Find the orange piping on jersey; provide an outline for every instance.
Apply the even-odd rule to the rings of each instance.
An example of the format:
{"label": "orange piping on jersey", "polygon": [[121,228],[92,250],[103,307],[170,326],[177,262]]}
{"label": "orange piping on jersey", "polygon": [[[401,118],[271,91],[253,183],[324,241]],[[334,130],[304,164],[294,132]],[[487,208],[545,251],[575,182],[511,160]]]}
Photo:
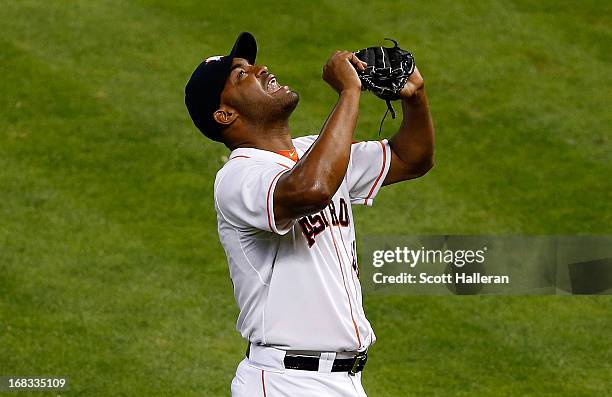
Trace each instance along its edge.
{"label": "orange piping on jersey", "polygon": [[[351,255],[348,252],[347,247],[343,239],[341,226],[338,223],[336,226],[340,235],[342,243],[344,250],[347,255],[347,257],[350,260]],[[354,294],[355,299],[355,303],[357,303],[357,286],[354,279],[355,275],[355,271],[351,271],[351,279],[353,283],[355,291],[355,296]],[[359,347],[358,349],[361,348],[361,343]],[[352,263],[350,267],[352,270]],[[333,228],[333,225],[330,226]],[[353,222],[353,220],[350,221]],[[371,339],[371,334],[370,337]]]}
{"label": "orange piping on jersey", "polygon": [[274,232],[274,228],[272,226],[270,204],[270,195],[272,187],[277,179],[282,173],[286,172],[286,170],[282,170],[275,176],[270,184],[267,194],[266,203],[267,214],[268,224],[271,231]]}
{"label": "orange piping on jersey", "polygon": [[231,157],[229,160],[235,159],[238,158],[250,158],[250,156],[240,155],[236,155],[238,156]]}
{"label": "orange piping on jersey", "polygon": [[261,379],[262,383],[263,397],[266,397],[266,391],[264,375],[264,371],[262,369],[261,372]]}
{"label": "orange piping on jersey", "polygon": [[[339,250],[338,250],[332,227],[329,228],[332,238],[332,239],[336,253],[339,262],[338,263],[340,268],[343,281],[343,285],[346,293],[349,304],[351,319],[353,323],[358,343],[358,351],[361,347],[361,342],[359,330],[354,318],[352,310],[352,306],[350,294],[347,288],[346,283],[345,277],[343,269],[343,262],[340,257]],[[331,220],[331,213],[330,218]]]}
{"label": "orange piping on jersey", "polygon": [[372,195],[374,190],[378,183],[384,172],[386,161],[386,156],[387,156],[384,143],[381,141],[380,143],[382,148],[383,154],[383,158],[381,171],[380,172],[365,200],[364,199],[364,204],[368,205],[367,204],[368,199],[370,199],[371,195]]}

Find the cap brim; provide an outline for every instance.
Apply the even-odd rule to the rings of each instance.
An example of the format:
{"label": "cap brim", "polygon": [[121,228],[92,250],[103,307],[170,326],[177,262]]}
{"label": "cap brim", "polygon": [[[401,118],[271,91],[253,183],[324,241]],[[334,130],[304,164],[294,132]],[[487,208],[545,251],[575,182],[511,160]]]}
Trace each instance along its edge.
{"label": "cap brim", "polygon": [[256,41],[254,37],[251,33],[247,32],[243,32],[239,34],[239,35],[228,57],[231,61],[235,58],[242,58],[247,60],[250,64],[254,64],[256,59],[257,50],[257,46]]}

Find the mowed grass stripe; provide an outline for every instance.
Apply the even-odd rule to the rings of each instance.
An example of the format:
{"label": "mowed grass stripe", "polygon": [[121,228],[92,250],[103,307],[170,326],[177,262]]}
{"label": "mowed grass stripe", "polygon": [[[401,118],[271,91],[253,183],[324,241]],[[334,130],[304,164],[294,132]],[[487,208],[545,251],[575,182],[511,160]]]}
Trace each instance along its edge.
{"label": "mowed grass stripe", "polygon": [[[6,346],[20,348],[5,355],[7,368],[28,373],[34,369],[45,372],[63,370],[74,375],[76,390],[91,390],[86,385],[97,385],[99,394],[114,387],[104,382],[95,382],[95,377],[103,375],[111,382],[132,382],[137,389],[125,395],[144,394],[160,389],[207,390],[206,376],[221,370],[217,363],[229,360],[224,368],[234,365],[236,356],[243,350],[232,331],[235,313],[225,262],[209,256],[207,244],[218,245],[217,241],[195,236],[192,242],[190,231],[202,233],[196,225],[180,225],[171,209],[157,209],[158,201],[148,199],[155,193],[145,191],[125,197],[125,192],[143,185],[129,176],[146,174],[146,165],[125,167],[133,148],[125,148],[117,141],[105,148],[98,142],[91,142],[85,130],[97,120],[82,116],[72,120],[56,116],[52,110],[50,117],[38,117],[35,123],[24,121],[10,127],[2,146],[3,159],[11,158],[2,172],[3,200],[3,266],[15,279],[3,284],[3,311],[11,329],[6,334]],[[32,66],[31,74],[22,67],[19,72],[38,79],[49,91],[22,100],[45,114],[62,88],[82,99],[80,89],[57,73],[45,73],[45,65],[27,57],[14,56],[23,64]],[[174,377],[159,372],[163,369],[193,373],[197,380],[184,376],[175,381],[190,384],[165,384]],[[217,346],[207,340],[219,341],[226,337],[234,342]],[[101,174],[94,157],[106,155],[98,164],[108,169]],[[159,220],[156,210],[169,215],[168,221]],[[229,382],[231,375],[224,370],[217,375]],[[110,115],[117,117],[109,127],[121,125],[120,114]],[[84,114],[88,114],[87,101],[80,101]],[[185,193],[168,198],[180,202]],[[11,80],[10,70],[18,70],[7,64],[7,77]],[[125,375],[115,374],[116,368],[124,368]],[[25,138],[30,144],[20,144]]]}
{"label": "mowed grass stripe", "polygon": [[[225,368],[234,364],[240,345],[232,329],[235,313],[231,296],[227,293],[231,286],[225,274],[218,275],[174,258],[156,255],[156,248],[142,243],[132,232],[93,212],[71,193],[63,194],[46,178],[22,173],[25,178],[14,181],[3,179],[1,184],[12,186],[11,192],[28,191],[21,196],[38,203],[35,208],[24,208],[20,213],[7,196],[3,201],[17,219],[3,224],[4,239],[2,261],[2,290],[3,334],[5,365],[11,372],[60,371],[72,374],[77,390],[99,387],[98,393],[115,388],[117,382],[125,381],[141,389],[139,393],[188,385],[165,385],[149,381],[154,378],[164,383],[176,377],[163,371],[175,373],[193,372],[197,377],[196,382],[184,375],[175,381],[189,383],[187,390],[206,390],[205,376],[220,370],[217,366],[225,360]],[[95,379],[107,379],[115,385],[99,382]],[[229,377],[225,370],[217,375]],[[228,343],[217,344],[228,338]]]}
{"label": "mowed grass stripe", "polygon": [[[521,218],[522,223],[528,223],[528,227],[515,227],[507,228],[502,232],[538,232],[547,225],[556,224],[561,212],[554,213],[552,219],[542,219],[537,228],[538,218],[534,220],[530,214],[534,211],[529,207],[535,207],[535,212],[552,207],[549,200],[556,197],[565,198],[564,207],[570,205],[574,195],[562,191],[560,195],[548,195],[544,197],[537,197],[535,201],[522,196],[527,187],[533,191],[546,192],[550,190],[535,184],[529,185],[531,181],[541,178],[545,180],[555,180],[547,176],[547,169],[556,162],[559,154],[557,147],[548,151],[550,158],[543,157],[543,161],[532,163],[532,167],[519,178],[516,178],[516,168],[523,164],[522,153],[514,156],[507,152],[507,147],[513,147],[520,148],[521,152],[534,153],[538,151],[538,145],[534,145],[534,148],[524,148],[524,142],[536,138],[542,131],[537,129],[533,131],[527,131],[524,136],[520,136],[512,142],[503,142],[504,137],[514,137],[514,128],[518,131],[525,130],[520,124],[513,128],[512,124],[517,122],[513,118],[516,111],[509,110],[512,116],[506,117],[506,112],[502,112],[501,116],[510,119],[506,121],[500,119],[499,114],[494,114],[486,122],[492,127],[485,129],[492,132],[487,136],[478,136],[473,138],[473,131],[484,127],[475,125],[477,121],[482,124],[481,120],[470,120],[468,116],[463,116],[453,124],[457,126],[465,125],[465,130],[454,129],[450,130],[439,127],[441,133],[446,132],[459,135],[462,139],[452,139],[445,143],[443,136],[439,137],[440,147],[438,154],[440,164],[453,164],[454,168],[460,169],[459,175],[451,175],[448,181],[442,181],[437,185],[434,180],[430,185],[434,185],[439,196],[440,185],[446,185],[455,182],[455,186],[460,186],[464,191],[460,189],[450,192],[445,196],[452,197],[462,197],[466,194],[470,194],[464,202],[473,202],[482,208],[473,208],[465,212],[475,213],[474,218],[482,218],[487,219],[494,218],[502,220],[486,229],[493,230],[499,227],[498,223],[502,223],[507,219],[510,224]],[[508,165],[495,174],[491,174],[489,178],[481,178],[485,181],[471,179],[457,180],[458,176],[473,175],[482,169],[492,169],[499,170],[500,167],[487,167],[485,163],[494,163],[499,166],[499,158],[507,159]],[[560,232],[569,232],[568,227],[575,229],[581,227],[585,219],[584,215],[578,220],[571,219],[558,227]],[[473,232],[464,225],[478,227],[478,222],[464,221],[460,219],[454,219],[454,230],[466,232]],[[497,194],[500,183],[512,186],[513,183],[520,188],[510,194],[501,195]],[[454,153],[449,154],[451,158],[447,161],[444,156],[443,148],[451,146],[453,141],[466,142],[463,146],[453,148]],[[486,153],[485,157],[478,155],[478,162],[471,161],[467,162],[462,157],[472,157],[470,156],[460,156],[456,159],[457,153],[475,153]],[[510,50],[504,58],[499,61],[513,68],[521,63],[512,62]],[[478,70],[478,65],[472,65],[472,67],[463,69],[465,73],[473,73]],[[572,162],[572,169],[577,170],[591,169],[589,164],[577,168]],[[597,232],[606,224],[605,220],[596,226],[593,231]],[[474,195],[469,189],[478,186],[479,195]],[[478,144],[483,138],[490,143],[484,147]],[[444,208],[453,208],[452,202],[439,205]],[[479,186],[488,181],[494,181],[492,186]],[[499,95],[499,91],[488,90],[489,95]],[[503,147],[504,153],[496,153],[496,148]],[[581,195],[586,201],[590,201],[590,195]],[[142,18],[143,11],[139,10],[136,14]],[[397,226],[405,230],[405,222]],[[462,81],[462,76],[457,74],[456,79]],[[561,145],[560,152],[568,151]],[[456,110],[450,110],[448,114],[456,113]],[[444,115],[442,115],[440,123],[444,122]],[[594,221],[596,222],[601,217],[595,217]],[[508,42],[513,42],[513,38],[509,38]],[[437,81],[434,76],[431,81]],[[600,175],[597,172],[591,175]],[[509,200],[515,200],[510,204]],[[472,30],[467,32],[473,34]],[[535,158],[542,158],[542,155]],[[579,174],[578,179],[583,175]],[[506,183],[507,178],[511,179]],[[182,102],[178,98],[177,102]],[[499,128],[500,124],[504,127]],[[431,173],[435,176],[436,172]],[[209,19],[208,23],[212,23]],[[485,103],[489,103],[488,99]]]}
{"label": "mowed grass stripe", "polygon": [[[3,148],[8,156],[48,170],[49,178],[93,207],[102,210],[108,217],[137,228],[152,239],[182,244],[173,254],[183,256],[194,250],[201,258],[216,242],[208,242],[204,235],[216,226],[215,214],[210,214],[211,184],[207,176],[200,174],[196,168],[201,163],[203,167],[214,166],[215,160],[206,162],[203,155],[199,158],[188,155],[169,155],[163,147],[138,139],[143,133],[136,122],[123,119],[122,114],[98,102],[66,76],[59,73],[44,73],[45,65],[27,56],[18,60],[25,65],[32,65],[30,77],[38,80],[41,88],[29,97],[27,91],[18,96],[21,109],[26,108],[38,114],[6,126],[8,132]],[[81,111],[72,111],[78,116],[69,118],[58,115],[54,108],[60,106],[62,96],[69,102],[69,97],[77,98]],[[7,69],[8,76],[18,87],[22,82]],[[191,232],[180,238],[174,236],[185,228]],[[6,98],[7,106],[15,107],[14,98]],[[156,231],[148,228],[157,223]],[[198,224],[191,224],[195,215]],[[187,251],[184,244],[192,244]],[[78,106],[70,103],[65,106]]]}
{"label": "mowed grass stripe", "polygon": [[[369,297],[368,304],[376,307],[370,316],[374,324],[382,324],[377,329],[379,340],[373,349],[371,366],[377,370],[377,380],[366,376],[365,381],[373,395],[386,395],[393,390],[399,395],[440,394],[489,396],[542,395],[589,395],[595,390],[603,390],[609,382],[605,376],[611,366],[606,363],[611,353],[604,339],[596,340],[593,336],[610,325],[605,313],[609,308],[609,301],[603,301],[599,298],[535,297],[465,297],[451,301],[442,297],[384,297]],[[587,386],[583,381],[584,377],[590,379]],[[382,377],[388,382],[379,382]],[[593,345],[584,342],[589,339]]]}

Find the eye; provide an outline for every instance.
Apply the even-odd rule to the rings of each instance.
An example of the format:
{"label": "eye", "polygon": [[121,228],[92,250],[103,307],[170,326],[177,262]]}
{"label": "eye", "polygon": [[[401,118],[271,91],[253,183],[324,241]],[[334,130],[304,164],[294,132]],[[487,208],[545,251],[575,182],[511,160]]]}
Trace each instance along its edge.
{"label": "eye", "polygon": [[246,72],[244,70],[240,70],[238,74],[238,78],[241,79],[246,76]]}

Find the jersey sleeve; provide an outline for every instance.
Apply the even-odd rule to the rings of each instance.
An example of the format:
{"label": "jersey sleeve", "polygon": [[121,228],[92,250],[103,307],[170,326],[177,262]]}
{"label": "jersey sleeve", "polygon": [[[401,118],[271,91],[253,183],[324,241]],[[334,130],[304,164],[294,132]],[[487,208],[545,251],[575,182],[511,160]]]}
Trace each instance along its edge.
{"label": "jersey sleeve", "polygon": [[290,170],[279,164],[274,165],[241,159],[229,160],[242,163],[231,165],[218,174],[215,184],[215,205],[219,215],[234,227],[241,230],[256,229],[263,230],[283,235],[291,229],[295,220],[278,226],[274,218],[273,204],[274,191],[279,178],[284,173]]}
{"label": "jersey sleeve", "polygon": [[351,147],[351,157],[346,176],[350,199],[352,204],[359,204],[371,206],[375,197],[380,189],[389,169],[391,160],[391,150],[387,140],[379,141],[369,141],[353,143]]}

